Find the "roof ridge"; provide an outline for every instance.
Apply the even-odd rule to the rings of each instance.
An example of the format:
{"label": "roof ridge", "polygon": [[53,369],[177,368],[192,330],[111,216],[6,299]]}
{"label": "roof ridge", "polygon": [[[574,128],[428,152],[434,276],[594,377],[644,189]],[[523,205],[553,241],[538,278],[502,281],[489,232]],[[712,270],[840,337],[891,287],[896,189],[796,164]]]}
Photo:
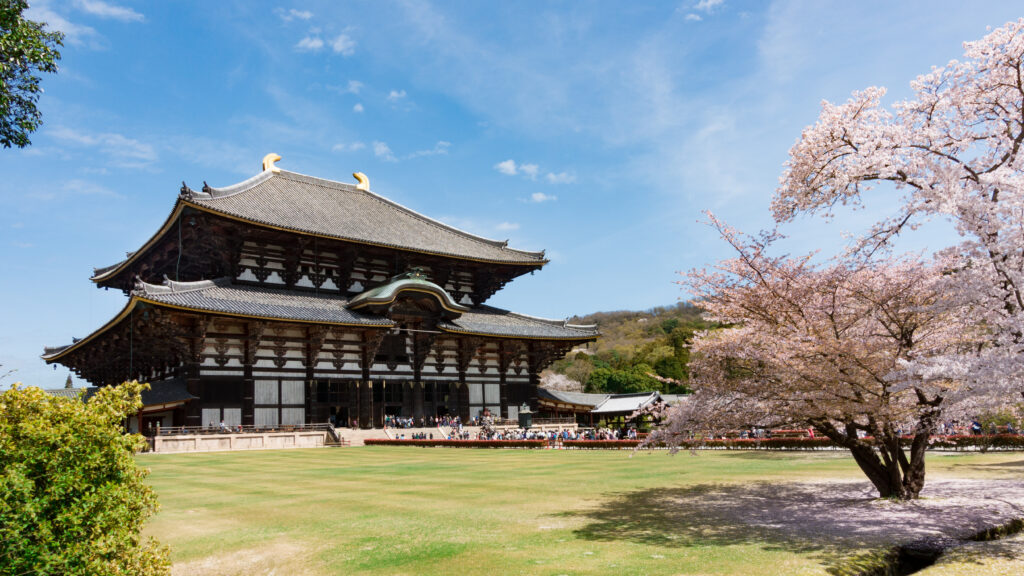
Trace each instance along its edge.
{"label": "roof ridge", "polygon": [[191,198],[211,200],[232,196],[250,189],[273,176],[275,172],[269,170],[265,170],[241,182],[223,187],[210,187],[204,180],[204,185],[200,193],[190,189],[187,193]]}
{"label": "roof ridge", "polygon": [[220,285],[218,281],[212,280],[186,281],[172,281],[165,275],[162,284],[153,284],[145,282],[141,278],[137,278],[133,293],[140,296],[145,296],[153,294],[184,293],[212,288]]}
{"label": "roof ridge", "polygon": [[509,251],[544,258],[545,250],[535,251],[520,250],[508,247],[508,241],[493,240],[461,229],[437,220],[372,191],[372,190],[359,188],[355,185],[314,176],[283,170],[275,173],[283,177],[292,177],[296,176],[310,180],[315,184],[323,182],[332,185],[327,187],[335,187],[339,185],[349,191],[365,194],[377,200],[392,206],[430,225],[456,233],[473,240],[481,241],[492,246],[504,249]]}
{"label": "roof ridge", "polygon": [[475,307],[475,309],[489,309],[493,311],[506,313],[510,315],[526,319],[539,321],[541,322],[563,327],[579,329],[592,329],[597,328],[597,324],[590,324],[586,325],[580,324],[570,324],[567,319],[563,320],[546,318],[507,310],[484,304]]}

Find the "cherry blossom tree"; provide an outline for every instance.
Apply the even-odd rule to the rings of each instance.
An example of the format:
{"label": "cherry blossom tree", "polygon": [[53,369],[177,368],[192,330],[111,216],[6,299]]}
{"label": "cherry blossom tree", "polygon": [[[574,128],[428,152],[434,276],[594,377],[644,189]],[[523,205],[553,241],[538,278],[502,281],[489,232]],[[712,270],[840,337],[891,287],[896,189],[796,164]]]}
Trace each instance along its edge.
{"label": "cherry blossom tree", "polygon": [[855,93],[845,104],[824,103],[817,124],[806,128],[793,148],[771,208],[776,221],[783,224],[806,212],[830,214],[836,205],[859,204],[870,187],[887,182],[878,192],[899,195],[899,209],[864,235],[854,249],[866,256],[889,248],[894,237],[932,217],[944,218],[954,223],[963,240],[944,254],[953,261],[943,289],[953,295],[986,330],[989,337],[985,344],[968,352],[920,360],[912,367],[924,376],[968,380],[968,396],[980,401],[1024,394],[1024,185],[1024,22],[1023,18],[991,32],[981,40],[965,43],[965,60],[951,62],[917,78],[912,84],[915,98],[886,107],[880,104],[886,90],[874,87]]}
{"label": "cherry blossom tree", "polygon": [[699,334],[694,343],[691,371],[695,392],[687,401],[667,410],[666,424],[652,434],[650,442],[677,445],[692,433],[712,434],[749,427],[812,427],[848,450],[882,497],[916,498],[924,485],[926,446],[960,381],[928,377],[905,367],[917,360],[946,355],[971,345],[978,332],[955,307],[945,305],[941,262],[924,263],[914,258],[867,260],[845,256],[818,265],[812,253],[800,258],[774,257],[767,254],[776,234],[747,238],[712,218],[712,222],[738,255],[709,270],[690,271],[683,282],[711,319],[732,327]]}

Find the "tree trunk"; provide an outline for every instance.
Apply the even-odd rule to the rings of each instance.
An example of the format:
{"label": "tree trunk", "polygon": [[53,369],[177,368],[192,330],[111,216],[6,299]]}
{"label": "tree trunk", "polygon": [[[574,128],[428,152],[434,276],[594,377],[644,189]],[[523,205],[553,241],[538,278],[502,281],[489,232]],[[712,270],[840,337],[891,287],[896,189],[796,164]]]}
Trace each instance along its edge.
{"label": "tree trunk", "polygon": [[925,451],[927,447],[928,434],[923,433],[916,434],[911,445],[909,459],[903,451],[898,437],[876,438],[871,444],[852,435],[847,435],[834,428],[819,425],[818,429],[838,444],[849,449],[855,461],[878,491],[880,497],[902,500],[917,499],[924,486],[925,476]]}

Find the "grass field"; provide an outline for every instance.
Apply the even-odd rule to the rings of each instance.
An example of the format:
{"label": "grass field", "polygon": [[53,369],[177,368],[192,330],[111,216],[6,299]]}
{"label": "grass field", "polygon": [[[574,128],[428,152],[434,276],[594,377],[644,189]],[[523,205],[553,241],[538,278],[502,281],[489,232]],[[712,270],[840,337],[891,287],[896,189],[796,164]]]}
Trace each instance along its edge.
{"label": "grass field", "polygon": [[[793,487],[820,480],[858,481],[862,478],[849,457],[838,453],[769,453],[757,452],[684,454],[611,452],[480,450],[369,447],[363,448],[140,456],[141,464],[153,470],[149,480],[159,495],[162,509],[146,530],[171,548],[175,574],[352,574],[465,575],[488,574],[588,575],[621,574],[828,574],[875,545],[868,542],[788,535],[764,526],[751,527],[723,521],[721,515],[701,508],[699,503],[741,498],[750,491],[793,496]],[[957,455],[930,455],[929,477],[1020,479],[1024,456],[1018,454]],[[683,498],[694,504],[681,508],[673,503]]]}

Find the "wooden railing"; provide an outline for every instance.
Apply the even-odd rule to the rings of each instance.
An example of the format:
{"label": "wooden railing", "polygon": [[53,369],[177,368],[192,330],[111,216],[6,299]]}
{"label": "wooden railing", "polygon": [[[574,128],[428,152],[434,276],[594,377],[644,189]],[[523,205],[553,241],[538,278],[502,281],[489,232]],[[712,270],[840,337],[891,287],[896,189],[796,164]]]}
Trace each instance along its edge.
{"label": "wooden railing", "polygon": [[549,425],[572,425],[577,423],[576,418],[574,417],[561,417],[557,418],[538,418],[532,420],[532,425],[536,426]]}
{"label": "wooden railing", "polygon": [[181,435],[230,434],[240,434],[284,432],[325,431],[337,440],[338,434],[330,423],[318,423],[316,424],[307,424],[266,426],[260,427],[249,425],[223,426],[218,425],[208,426],[184,426],[160,427],[153,429],[155,433],[161,436]]}

